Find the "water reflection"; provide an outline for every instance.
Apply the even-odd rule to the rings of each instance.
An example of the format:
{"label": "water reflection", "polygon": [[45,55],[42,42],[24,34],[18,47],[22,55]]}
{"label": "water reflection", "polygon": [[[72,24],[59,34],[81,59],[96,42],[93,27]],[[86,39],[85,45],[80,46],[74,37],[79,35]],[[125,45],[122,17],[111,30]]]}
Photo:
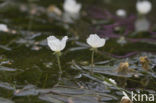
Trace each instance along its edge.
{"label": "water reflection", "polygon": [[65,12],[63,14],[63,20],[68,23],[72,23],[74,19],[75,20],[79,18],[79,13],[81,9],[82,5],[81,4],[76,2],[76,0],[65,0],[64,4],[63,5],[64,10]]}
{"label": "water reflection", "polygon": [[150,27],[150,23],[148,19],[145,17],[140,17],[142,18],[138,18],[135,22],[135,28],[136,32],[148,31]]}

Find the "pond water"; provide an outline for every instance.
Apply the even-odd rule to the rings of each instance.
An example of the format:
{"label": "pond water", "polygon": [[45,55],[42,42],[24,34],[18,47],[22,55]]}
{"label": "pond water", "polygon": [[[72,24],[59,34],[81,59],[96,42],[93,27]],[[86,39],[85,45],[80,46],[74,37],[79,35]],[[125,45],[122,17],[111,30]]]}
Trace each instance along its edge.
{"label": "pond water", "polygon": [[[156,77],[156,24],[155,15],[156,6],[155,8],[156,0],[151,0],[152,4],[152,11],[144,17],[139,17],[137,14],[135,6],[136,4],[136,0],[78,0],[78,2],[82,4],[82,8],[79,17],[74,20],[64,14],[63,7],[63,0],[43,0],[45,1],[37,0],[0,0],[0,23],[7,25],[9,31],[0,31],[0,103],[119,103],[123,95],[121,91],[127,91],[127,93],[140,90],[145,93],[155,93]],[[59,71],[55,55],[53,53],[48,46],[46,38],[51,35],[54,35],[60,38],[68,34],[69,38],[66,48],[62,51],[61,62],[63,72],[61,80],[58,85],[58,79]],[[95,65],[93,69],[94,74],[90,74],[90,66],[91,52],[86,42],[86,38],[92,33],[96,33],[107,39],[105,47],[99,49],[95,54]],[[121,8],[127,10],[127,17],[124,18],[116,16],[116,10]],[[127,71],[123,74],[119,74],[121,62],[128,62]],[[145,65],[148,65],[148,70],[143,70],[145,69],[139,58],[144,56],[147,56]],[[106,85],[110,77],[117,82],[117,85]]]}

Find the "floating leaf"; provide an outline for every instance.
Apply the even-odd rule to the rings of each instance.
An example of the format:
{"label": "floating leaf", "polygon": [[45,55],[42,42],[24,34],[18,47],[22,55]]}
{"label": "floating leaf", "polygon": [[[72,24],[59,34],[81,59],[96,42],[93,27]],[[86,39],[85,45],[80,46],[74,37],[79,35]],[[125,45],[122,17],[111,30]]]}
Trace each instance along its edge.
{"label": "floating leaf", "polygon": [[37,90],[35,86],[31,85],[29,85],[25,86],[23,89],[19,89],[15,90],[14,95],[17,96],[25,96],[34,95],[38,95],[39,92]]}
{"label": "floating leaf", "polygon": [[17,70],[15,69],[2,66],[0,66],[0,71],[9,71],[12,72]]}
{"label": "floating leaf", "polygon": [[14,102],[8,99],[0,97],[0,103],[14,103]]}
{"label": "floating leaf", "polygon": [[14,87],[10,84],[6,82],[0,82],[0,87],[3,88],[7,89],[8,90],[14,90]]}

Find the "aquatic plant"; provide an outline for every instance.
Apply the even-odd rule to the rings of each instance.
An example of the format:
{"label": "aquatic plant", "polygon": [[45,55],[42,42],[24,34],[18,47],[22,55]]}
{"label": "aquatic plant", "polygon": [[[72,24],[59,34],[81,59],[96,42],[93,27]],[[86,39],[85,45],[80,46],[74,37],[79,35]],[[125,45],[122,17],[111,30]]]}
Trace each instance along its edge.
{"label": "aquatic plant", "polygon": [[[87,39],[86,41],[91,47],[92,54],[91,59],[91,65],[93,68],[94,64],[94,54],[97,49],[98,48],[103,47],[105,45],[106,39],[102,38],[101,38],[96,34],[90,34],[90,35]],[[92,71],[93,73],[93,70]]]}
{"label": "aquatic plant", "polygon": [[76,2],[76,0],[65,0],[65,1],[63,5],[64,10],[65,12],[63,14],[63,21],[67,23],[73,23],[73,20],[75,20],[79,18],[79,13],[81,9],[82,5]]}
{"label": "aquatic plant", "polygon": [[[96,19],[97,21],[100,20],[105,20],[106,23],[102,23],[98,24],[98,23],[95,24],[91,27],[92,31],[100,35],[100,36],[112,38],[120,38],[121,36],[125,36],[125,37],[129,35],[127,34],[134,32],[135,28],[134,25],[135,19],[136,21],[136,16],[134,15],[128,15],[127,18],[122,17],[118,15],[117,16],[112,14],[111,12],[107,11],[108,10],[103,11],[99,8],[93,8],[93,7],[89,9],[88,12],[89,17]],[[118,14],[119,12],[125,15],[123,12],[125,11],[119,9]]]}
{"label": "aquatic plant", "polygon": [[[98,34],[102,37],[114,38],[118,38],[119,40],[118,44],[119,42],[122,46],[125,42],[126,45],[128,42],[142,42],[155,43],[150,41],[156,40],[154,40],[155,36],[155,32],[153,32],[153,27],[150,26],[153,24],[149,24],[149,21],[145,20],[142,19],[144,18],[139,19],[139,21],[138,23],[137,16],[133,14],[127,16],[126,18],[117,16],[113,14],[107,10],[102,10],[101,8],[97,7],[90,7],[88,10],[88,17],[94,19],[93,25],[91,27],[92,32],[94,32]],[[140,35],[138,34],[143,32],[148,32],[149,36],[148,34],[149,37],[147,38],[144,36],[137,38],[137,35]],[[120,42],[120,38],[122,37],[126,38],[124,40]],[[103,22],[104,21],[106,22]]]}
{"label": "aquatic plant", "polygon": [[81,4],[77,3],[76,0],[65,0],[64,4],[63,5],[64,10],[69,13],[73,13],[71,14],[75,13],[73,14],[78,13],[79,13],[79,12],[81,8]]}
{"label": "aquatic plant", "polygon": [[103,80],[103,84],[107,85],[108,86],[116,86],[117,84],[115,80],[111,78],[108,79],[104,81]]}
{"label": "aquatic plant", "polygon": [[145,70],[149,70],[150,68],[149,64],[150,62],[148,58],[146,57],[148,56],[143,56],[139,58],[141,64],[143,69]]}
{"label": "aquatic plant", "polygon": [[119,9],[116,11],[116,15],[120,17],[125,17],[127,15],[125,10],[123,9]]}
{"label": "aquatic plant", "polygon": [[[37,103],[42,102],[62,103],[66,102],[75,103],[96,103],[100,102],[113,103],[120,103],[122,96],[122,91],[125,91],[131,100],[130,93],[133,90],[135,94],[139,89],[144,91],[136,94],[141,97],[142,93],[154,93],[156,82],[156,71],[155,40],[154,36],[155,26],[148,25],[150,26],[143,32],[135,32],[134,23],[136,20],[137,15],[128,15],[136,8],[130,8],[131,6],[135,6],[136,1],[127,0],[125,1],[119,0],[119,3],[102,4],[103,2],[111,0],[98,1],[94,0],[92,1],[86,0],[76,1],[82,3],[83,7],[81,14],[82,18],[75,22],[72,16],[73,23],[69,24],[63,20],[63,16],[66,11],[62,9],[63,1],[54,0],[46,2],[44,1],[34,2],[30,0],[27,2],[14,2],[7,0],[7,2],[4,1],[0,6],[1,16],[1,23],[2,23],[8,26],[9,32],[0,32],[0,86],[0,102],[12,103],[15,102]],[[96,50],[93,59],[94,68],[90,66],[90,61],[91,51],[87,50],[90,46],[83,42],[88,33],[97,33],[100,38],[104,37],[108,38],[106,48],[98,48],[102,50]],[[47,48],[47,36],[51,35],[51,33],[56,34],[65,34],[71,37],[68,45],[58,46],[60,44],[56,42],[56,48]],[[97,11],[93,13],[98,15],[84,17],[89,13],[84,9],[88,6],[103,7],[100,9],[106,9],[102,14]],[[107,11],[116,12],[115,8],[121,8],[122,6],[127,13],[126,17],[122,17],[121,12],[120,16]],[[153,15],[146,15],[149,16],[150,23],[154,24]],[[146,62],[150,66],[148,71],[143,70],[143,65],[146,69]],[[139,61],[139,57],[147,55],[147,59]],[[123,98],[122,103],[130,102],[129,99]],[[20,5],[24,5],[24,10],[20,10]],[[142,23],[138,23],[140,27],[146,27]],[[94,74],[89,73],[92,68],[94,73]],[[94,16],[101,18],[102,19],[95,19]],[[126,64],[119,65],[122,61]],[[153,31],[151,36],[149,30]],[[63,71],[62,80],[61,78],[62,70]],[[57,37],[53,36],[61,42]],[[90,31],[90,26],[93,26]],[[117,73],[117,68],[120,69]],[[122,46],[118,44],[125,44]],[[60,54],[63,52],[64,56]],[[61,80],[59,83],[57,79]],[[145,43],[141,43],[142,40]],[[54,56],[52,54],[54,50]],[[142,52],[146,52],[143,55]],[[126,60],[129,63],[125,63]],[[144,20],[141,19],[139,22]],[[147,38],[149,42],[147,43]],[[68,41],[66,40],[64,44]],[[59,55],[58,57],[56,51]],[[96,56],[95,63],[94,60]]]}
{"label": "aquatic plant", "polygon": [[55,36],[49,36],[47,39],[48,45],[53,52],[54,50],[54,53],[56,56],[58,64],[59,70],[59,80],[61,80],[62,70],[60,61],[61,51],[65,48],[67,40],[68,40],[68,37],[66,36],[63,37],[62,40],[57,39]]}
{"label": "aquatic plant", "polygon": [[134,70],[130,68],[129,67],[129,63],[127,62],[121,62],[118,68],[117,67],[117,72],[120,74],[128,74],[128,72],[134,72]]}
{"label": "aquatic plant", "polygon": [[138,1],[136,4],[136,8],[139,14],[144,15],[150,12],[152,8],[152,6],[151,2],[147,1]]}
{"label": "aquatic plant", "polygon": [[3,24],[0,24],[0,31],[7,32],[8,32],[8,28],[7,25]]}

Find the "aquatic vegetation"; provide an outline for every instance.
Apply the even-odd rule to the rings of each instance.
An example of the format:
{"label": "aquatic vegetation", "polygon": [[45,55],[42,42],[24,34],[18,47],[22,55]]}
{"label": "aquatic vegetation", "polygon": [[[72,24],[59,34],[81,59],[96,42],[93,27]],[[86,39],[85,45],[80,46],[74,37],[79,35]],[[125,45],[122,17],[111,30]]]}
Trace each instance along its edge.
{"label": "aquatic vegetation", "polygon": [[57,16],[61,16],[62,15],[62,11],[56,6],[54,5],[50,5],[47,9],[47,13],[49,16],[53,16],[55,13]]}
{"label": "aquatic vegetation", "polygon": [[126,15],[127,15],[125,10],[123,9],[119,9],[116,11],[116,15],[120,17],[126,17]]}
{"label": "aquatic vegetation", "polygon": [[[126,39],[122,42],[117,42],[121,44],[121,45],[125,45],[129,42],[144,42],[151,43],[150,41],[154,39],[155,37],[153,30],[154,29],[150,23],[150,22],[147,18],[140,16],[137,18],[138,17],[134,14],[128,15],[128,13],[126,18],[125,18],[117,16],[107,10],[103,10],[99,7],[90,7],[88,10],[88,17],[92,18],[94,21],[91,27],[91,30],[96,33],[103,37],[113,38],[117,38],[118,39],[122,37],[123,37]],[[149,33],[143,36],[140,36],[140,38],[137,38],[137,35],[144,33],[148,32],[146,33]]]}
{"label": "aquatic vegetation", "polygon": [[120,74],[128,74],[128,72],[132,72],[134,70],[129,68],[129,63],[127,62],[121,62],[118,68],[117,67],[117,72]]}
{"label": "aquatic vegetation", "polygon": [[0,31],[7,32],[8,32],[8,28],[7,25],[3,24],[0,24]]}
{"label": "aquatic vegetation", "polygon": [[62,40],[57,39],[55,36],[49,36],[47,39],[48,45],[52,51],[57,52],[55,53],[60,52],[65,48],[67,40],[68,40],[68,37],[66,36],[62,38]]}
{"label": "aquatic vegetation", "polygon": [[106,41],[104,38],[100,38],[97,34],[89,34],[91,35],[87,38],[87,42],[91,47],[96,49],[104,46]]}
{"label": "aquatic vegetation", "polygon": [[144,15],[150,12],[152,8],[152,5],[150,1],[146,0],[147,1],[138,1],[136,4],[137,11],[141,14]]}
{"label": "aquatic vegetation", "polygon": [[65,0],[64,4],[63,5],[64,11],[65,11],[63,15],[63,21],[67,22],[68,23],[73,23],[73,19],[74,20],[78,19],[80,10],[81,10],[82,5],[76,2],[76,0]]}
{"label": "aquatic vegetation", "polygon": [[135,28],[136,32],[145,32],[149,30],[151,25],[148,19],[144,17],[140,18],[138,18],[135,22]]}
{"label": "aquatic vegetation", "polygon": [[[45,1],[34,1],[30,0],[26,1],[22,0],[20,2],[17,0],[13,1],[12,0],[3,1],[0,5],[0,10],[1,14],[0,18],[0,22],[8,26],[9,32],[1,31],[0,34],[0,102],[13,103],[43,103],[47,102],[54,103],[99,103],[119,103],[130,102],[129,98],[122,99],[123,96],[130,96],[131,91],[132,91],[141,97],[142,92],[138,93],[138,89],[144,93],[151,94],[155,94],[156,76],[156,59],[155,52],[156,44],[154,11],[148,14],[150,15],[140,15],[135,14],[136,8],[135,9],[136,1],[132,0],[120,0],[116,3],[115,0],[79,0],[81,1],[72,0],[74,6],[68,4],[69,8],[75,9],[74,7],[80,8],[77,13],[67,13],[63,6],[64,6],[66,1],[53,0]],[[98,38],[89,44],[86,39],[90,33],[96,33]],[[91,52],[88,50],[93,47],[96,48],[94,56],[90,57]],[[53,34],[53,39],[48,40],[54,42],[48,42],[47,37],[51,36]],[[119,10],[125,10],[127,16],[122,16],[124,13]],[[104,40],[100,43],[101,39],[107,40],[107,45],[105,45]],[[151,4],[155,4],[155,0],[151,0]],[[67,37],[71,37],[70,38],[67,46]],[[122,91],[124,91],[128,95],[123,95]],[[119,15],[116,14],[118,10],[120,11]],[[93,58],[92,63],[90,62],[90,58]],[[61,39],[55,38],[57,37],[64,37]],[[152,11],[156,10],[153,6]],[[69,18],[72,22],[68,22]],[[63,72],[61,76],[60,70]],[[91,69],[93,73],[90,73]]]}
{"label": "aquatic vegetation", "polygon": [[8,99],[0,97],[0,102],[3,103],[14,103],[14,102]]}
{"label": "aquatic vegetation", "polygon": [[72,14],[76,14],[79,13],[79,12],[81,8],[81,4],[77,3],[76,0],[65,0],[63,7],[65,11]]}
{"label": "aquatic vegetation", "polygon": [[148,56],[144,56],[139,58],[140,60],[141,65],[142,63],[142,68],[145,70],[149,70],[150,68],[149,64],[150,62],[147,57]]}
{"label": "aquatic vegetation", "polygon": [[110,78],[109,81],[115,85],[117,85],[117,83],[115,82],[116,81]]}
{"label": "aquatic vegetation", "polygon": [[63,37],[62,40],[57,39],[55,36],[49,36],[47,39],[48,45],[53,52],[54,50],[54,53],[56,56],[58,64],[59,70],[59,80],[58,78],[59,82],[61,80],[62,70],[60,61],[61,51],[65,48],[67,40],[68,40],[68,37],[66,36]]}
{"label": "aquatic vegetation", "polygon": [[[91,56],[91,66],[94,67],[94,54],[97,49],[98,48],[103,47],[105,44],[106,40],[104,38],[100,38],[97,34],[89,34],[91,35],[87,38],[86,42],[91,46],[92,55]],[[92,73],[94,72],[92,71],[91,71]]]}
{"label": "aquatic vegetation", "polygon": [[117,85],[116,81],[110,78],[109,77],[108,81],[103,81],[103,85],[104,84],[108,86],[110,86]]}
{"label": "aquatic vegetation", "polygon": [[[100,14],[104,16],[102,17],[100,17],[100,19],[106,19],[106,20],[108,23],[105,24],[103,23],[99,24],[99,27],[98,28],[94,27],[98,25],[93,25],[93,29],[92,30],[98,34],[105,37],[114,38],[119,38],[121,36],[126,36],[130,33],[134,31],[134,25],[136,18],[136,16],[132,15],[128,16],[127,18],[123,18],[116,16],[112,14],[108,11],[103,11],[105,12],[95,12],[98,13],[102,13]],[[89,16],[90,14],[92,18],[96,18],[99,19],[98,17],[95,17],[98,15],[93,14],[94,11],[92,10],[91,14],[89,11]],[[114,21],[110,23],[109,23],[111,21]],[[116,31],[118,32],[115,32]]]}

